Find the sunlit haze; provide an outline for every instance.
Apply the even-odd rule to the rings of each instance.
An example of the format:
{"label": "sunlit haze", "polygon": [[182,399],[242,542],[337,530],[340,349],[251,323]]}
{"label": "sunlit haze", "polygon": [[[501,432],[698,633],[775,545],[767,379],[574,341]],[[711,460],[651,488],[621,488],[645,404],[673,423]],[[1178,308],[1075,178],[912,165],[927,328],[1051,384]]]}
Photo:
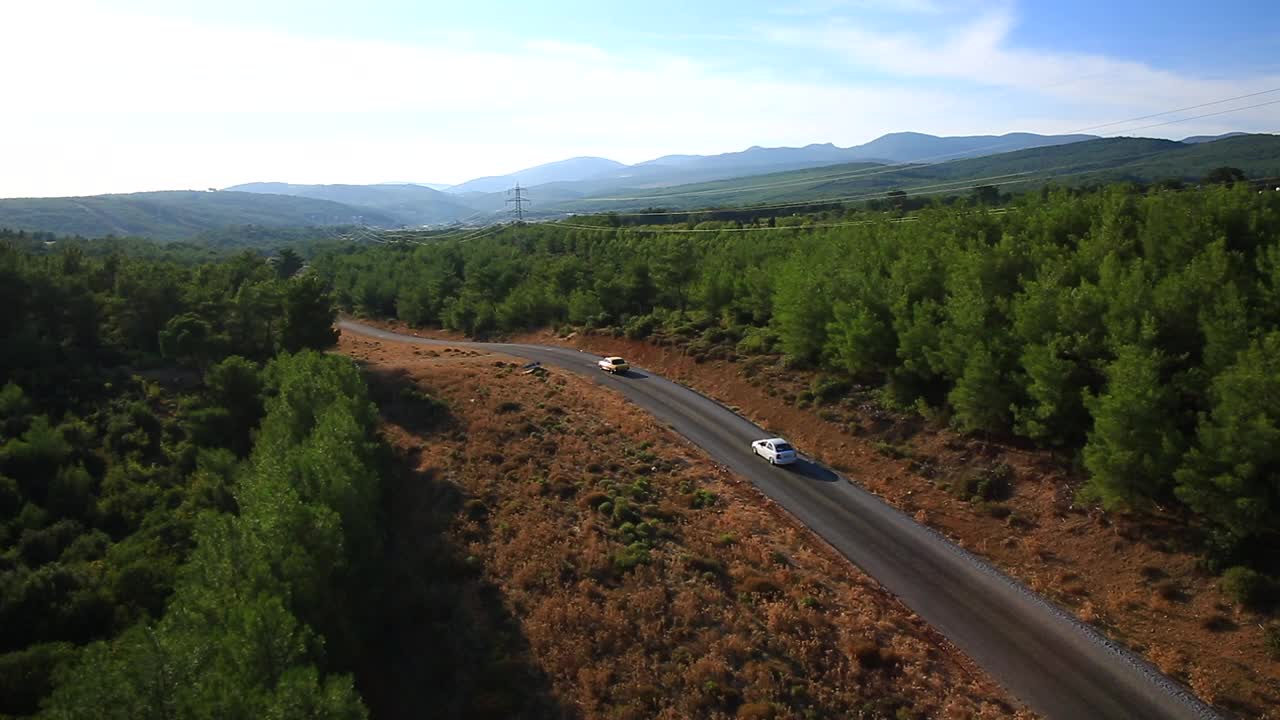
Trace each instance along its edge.
{"label": "sunlit haze", "polygon": [[[219,187],[253,181],[308,183],[457,182],[575,156],[595,155],[632,163],[671,153],[717,154],[753,146],[858,145],[888,132],[909,130],[937,134],[1061,133],[1280,87],[1280,14],[1271,2],[1165,3],[1079,2],[1048,10],[1035,3],[850,0],[779,2],[514,3],[396,0],[338,3],[309,0],[227,0],[199,3],[146,0],[9,0],[0,7],[3,112],[0,118],[0,198]],[[1233,131],[1280,131],[1280,104],[1222,113],[1280,98],[1278,92],[1091,131],[1173,138]],[[1156,123],[1211,113],[1209,117],[1145,128]]]}

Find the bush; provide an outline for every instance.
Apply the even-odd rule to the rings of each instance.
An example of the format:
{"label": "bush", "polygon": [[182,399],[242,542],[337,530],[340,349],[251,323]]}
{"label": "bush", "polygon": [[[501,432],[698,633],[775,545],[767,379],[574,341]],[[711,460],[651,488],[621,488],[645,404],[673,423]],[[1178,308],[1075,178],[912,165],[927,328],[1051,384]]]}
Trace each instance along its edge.
{"label": "bush", "polygon": [[737,352],[745,355],[769,353],[773,351],[778,339],[776,334],[767,328],[748,327],[742,334],[742,338],[736,345]]}
{"label": "bush", "polygon": [[647,543],[641,542],[635,542],[616,552],[613,557],[615,568],[620,571],[625,571],[641,564],[647,564],[650,560],[650,549]]}
{"label": "bush", "polygon": [[1006,500],[1012,495],[1012,489],[1013,469],[1005,463],[998,463],[988,468],[971,474],[964,478],[959,486],[960,494],[964,497],[972,500],[992,502]]}
{"label": "bush", "polygon": [[910,449],[887,442],[879,441],[874,443],[875,450],[882,455],[894,459],[906,459],[912,456]]}
{"label": "bush", "polygon": [[849,393],[852,388],[850,380],[826,376],[819,376],[814,379],[811,385],[812,394],[821,404],[827,404],[838,400]]}
{"label": "bush", "polygon": [[657,324],[655,318],[651,315],[643,315],[631,319],[626,323],[624,332],[627,338],[635,340],[639,340],[649,337],[653,332]]}
{"label": "bush", "polygon": [[[619,526],[627,522],[637,523],[642,519],[626,499],[621,497],[616,497],[612,504],[611,513],[612,525]],[[603,504],[600,508],[603,513],[604,509]]]}
{"label": "bush", "polygon": [[1268,652],[1273,659],[1280,660],[1280,623],[1272,622],[1267,627],[1264,633],[1264,643]]}
{"label": "bush", "polygon": [[717,499],[717,495],[709,490],[699,488],[692,494],[691,503],[691,507],[698,509],[709,507],[714,505]]}
{"label": "bush", "polygon": [[729,334],[724,328],[712,326],[702,332],[701,339],[710,344],[718,344],[732,339]]}
{"label": "bush", "polygon": [[1220,586],[1224,593],[1243,606],[1252,609],[1262,609],[1269,605],[1274,598],[1275,584],[1270,578],[1250,568],[1235,566],[1223,573]]}

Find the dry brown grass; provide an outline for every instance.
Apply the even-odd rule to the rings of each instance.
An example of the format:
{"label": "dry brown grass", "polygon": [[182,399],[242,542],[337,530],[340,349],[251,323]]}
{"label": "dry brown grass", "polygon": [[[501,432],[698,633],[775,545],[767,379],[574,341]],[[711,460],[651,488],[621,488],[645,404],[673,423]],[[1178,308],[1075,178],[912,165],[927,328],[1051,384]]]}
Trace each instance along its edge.
{"label": "dry brown grass", "polygon": [[[1156,661],[1152,648],[1168,648],[1158,660],[1179,677],[1189,678],[1198,694],[1240,717],[1280,719],[1280,662],[1268,652],[1264,628],[1267,618],[1233,605],[1217,586],[1215,578],[1200,569],[1192,539],[1196,531],[1174,516],[1123,517],[1081,507],[1073,502],[1079,482],[1065,457],[956,435],[935,423],[892,413],[856,396],[837,403],[841,421],[825,420],[814,406],[801,407],[799,401],[814,379],[813,373],[785,367],[777,358],[750,357],[738,362],[717,359],[696,363],[679,347],[580,334],[569,343],[542,332],[521,339],[621,354],[636,364],[686,384],[730,406],[833,465],[857,475],[859,482],[916,518],[990,559],[1002,569],[1097,625],[1103,631]],[[1001,504],[1010,512],[1005,518],[993,516],[989,506],[956,497],[947,480],[1000,462],[1014,469],[1013,496]],[[1065,570],[1078,574],[1078,580],[1059,583],[1057,575]],[[1216,613],[1226,616],[1231,623],[1205,621]]]}
{"label": "dry brown grass", "polygon": [[411,381],[449,403],[455,415],[455,427],[426,436],[391,427],[387,435],[402,447],[424,446],[421,469],[449,479],[467,495],[450,531],[518,621],[531,655],[564,708],[588,718],[872,717],[1018,717],[1009,698],[957,651],[878,586],[740,480],[724,472],[694,448],[615,395],[583,379],[554,372],[544,378],[519,375],[494,364],[498,356],[461,352],[415,353],[411,347],[347,335],[339,349],[376,366],[405,369]]}

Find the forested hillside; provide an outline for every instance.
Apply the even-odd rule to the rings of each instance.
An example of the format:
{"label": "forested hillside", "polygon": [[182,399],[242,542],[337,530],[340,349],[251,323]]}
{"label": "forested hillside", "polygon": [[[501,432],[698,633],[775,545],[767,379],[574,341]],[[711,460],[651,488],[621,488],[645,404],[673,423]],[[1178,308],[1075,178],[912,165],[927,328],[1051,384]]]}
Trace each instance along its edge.
{"label": "forested hillside", "polygon": [[[706,224],[696,233],[533,225],[466,242],[351,248],[321,256],[313,267],[332,284],[338,303],[357,312],[484,335],[559,324],[613,328],[637,339],[657,331],[687,340],[694,354],[784,352],[791,363],[825,369],[830,392],[845,392],[853,383],[879,385],[881,402],[947,418],[964,432],[1007,437],[1077,453],[1088,478],[1087,498],[1113,508],[1178,507],[1205,534],[1203,546],[1212,567],[1252,566],[1274,574],[1280,567],[1280,363],[1280,194],[1237,185],[1180,192],[1117,186],[1094,192],[1048,191],[1029,195],[998,213],[968,204],[925,209],[905,222],[885,214],[870,222],[793,230]],[[1264,602],[1269,586],[1263,578],[1239,569],[1253,602]]]}
{"label": "forested hillside", "polygon": [[0,240],[0,429],[0,680],[0,716],[28,716],[43,708],[46,717],[260,717],[305,712],[326,717],[362,717],[365,711],[350,678],[353,588],[366,587],[377,550],[378,462],[373,413],[360,375],[348,360],[314,353],[334,343],[333,309],[322,282],[314,276],[287,277],[296,267],[269,264],[252,252],[219,263],[195,264],[121,256],[89,257],[76,247],[45,252],[11,236]]}
{"label": "forested hillside", "polygon": [[360,215],[362,223],[377,226],[397,226],[403,223],[398,217],[375,208],[361,208],[321,199],[241,192],[170,191],[62,198],[0,199],[0,228],[92,237],[109,235],[146,237],[153,240],[172,241],[232,226],[256,225],[270,227],[329,226],[352,225]]}
{"label": "forested hillside", "polygon": [[225,190],[235,192],[302,197],[340,203],[352,207],[372,210],[370,224],[380,224],[378,219],[389,216],[397,223],[412,226],[447,223],[477,215],[477,209],[442,192],[418,185],[403,184],[355,185],[332,184],[328,185],[303,185],[283,183],[263,182],[233,186]]}

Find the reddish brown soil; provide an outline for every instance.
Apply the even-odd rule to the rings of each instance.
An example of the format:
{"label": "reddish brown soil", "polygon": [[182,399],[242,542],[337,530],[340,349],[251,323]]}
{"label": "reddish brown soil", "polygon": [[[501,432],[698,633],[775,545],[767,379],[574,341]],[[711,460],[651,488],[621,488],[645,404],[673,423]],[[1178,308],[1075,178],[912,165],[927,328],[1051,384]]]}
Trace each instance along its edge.
{"label": "reddish brown soil", "polygon": [[[448,403],[455,420],[447,431],[417,431],[388,422],[385,435],[402,449],[431,448],[419,455],[422,470],[455,483],[470,497],[451,529],[519,622],[532,655],[562,706],[584,717],[634,718],[749,717],[1027,717],[981,670],[875,583],[740,479],[726,473],[701,452],[614,393],[572,374],[521,375],[507,357],[486,352],[420,347],[345,333],[338,348],[375,371],[386,371]],[[626,563],[627,542],[642,524],[653,535],[647,562]]]}

